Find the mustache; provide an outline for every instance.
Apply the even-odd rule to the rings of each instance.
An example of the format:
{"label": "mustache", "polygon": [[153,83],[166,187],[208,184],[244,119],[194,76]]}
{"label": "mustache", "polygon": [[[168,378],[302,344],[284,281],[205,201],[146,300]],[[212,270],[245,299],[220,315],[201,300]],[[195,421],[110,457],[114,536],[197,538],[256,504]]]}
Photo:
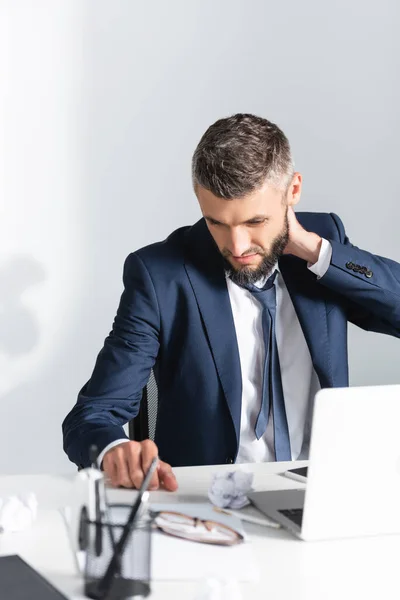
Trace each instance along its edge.
{"label": "mustache", "polygon": [[[252,247],[250,248],[240,255],[240,257],[244,257],[255,254],[259,254],[259,255],[263,256],[267,255],[264,249],[260,247]],[[222,250],[222,255],[226,258],[233,256],[232,252],[227,249]]]}

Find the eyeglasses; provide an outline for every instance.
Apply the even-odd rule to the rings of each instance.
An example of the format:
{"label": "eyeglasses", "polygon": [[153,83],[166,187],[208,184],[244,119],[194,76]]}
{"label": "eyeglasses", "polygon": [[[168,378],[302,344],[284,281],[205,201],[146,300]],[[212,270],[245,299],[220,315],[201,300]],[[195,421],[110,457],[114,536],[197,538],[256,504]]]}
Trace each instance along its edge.
{"label": "eyeglasses", "polygon": [[218,545],[233,545],[242,542],[244,538],[240,533],[228,526],[222,524],[215,521],[200,519],[176,512],[163,511],[157,512],[150,512],[154,520],[153,522],[155,527],[164,533],[173,536],[197,542]]}

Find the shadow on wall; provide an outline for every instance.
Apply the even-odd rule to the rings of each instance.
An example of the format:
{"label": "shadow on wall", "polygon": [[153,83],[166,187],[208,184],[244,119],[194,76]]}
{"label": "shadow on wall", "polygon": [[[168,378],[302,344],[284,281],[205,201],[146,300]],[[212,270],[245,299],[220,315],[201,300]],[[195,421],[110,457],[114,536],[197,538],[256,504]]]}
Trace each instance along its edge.
{"label": "shadow on wall", "polygon": [[[31,426],[37,419],[37,408],[35,402],[29,401],[21,403],[21,398],[30,399],[36,397],[27,380],[27,369],[34,358],[40,339],[39,324],[34,312],[34,308],[30,307],[27,295],[39,284],[43,284],[47,277],[44,267],[35,259],[28,255],[13,255],[0,266],[0,370],[0,432],[3,448],[15,446],[12,460],[2,451],[0,458],[0,472],[6,474],[18,472],[30,472],[35,469],[35,462],[31,459],[35,454],[35,435],[44,435]],[[23,444],[15,444],[15,440],[21,438]]]}
{"label": "shadow on wall", "polygon": [[40,263],[31,257],[27,256],[15,256],[0,268],[0,352],[12,357],[30,353],[39,341],[39,330],[37,322],[31,310],[23,303],[23,295],[32,287],[44,281],[46,277],[44,269]]}

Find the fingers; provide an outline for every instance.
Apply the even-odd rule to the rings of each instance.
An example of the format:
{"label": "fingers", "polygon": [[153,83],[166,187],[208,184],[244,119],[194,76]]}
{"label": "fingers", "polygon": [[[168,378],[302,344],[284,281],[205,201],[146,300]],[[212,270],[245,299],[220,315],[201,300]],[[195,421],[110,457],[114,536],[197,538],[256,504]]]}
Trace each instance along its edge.
{"label": "fingers", "polygon": [[[148,439],[142,442],[141,447],[142,450],[141,455],[141,462],[143,476],[147,472],[154,458],[158,456],[158,449],[154,442]],[[158,489],[159,485],[158,469],[156,469],[154,473],[149,486],[149,490],[154,490]]]}
{"label": "fingers", "polygon": [[303,231],[304,233],[304,229],[298,220],[295,212],[292,206],[289,206],[288,208],[287,217],[288,215],[289,234],[294,233],[293,230],[297,231]]}
{"label": "fingers", "polygon": [[108,476],[113,486],[118,487],[120,486],[129,488],[133,487],[133,483],[130,472],[129,462],[126,457],[130,454],[130,449],[126,448],[132,444],[141,446],[136,442],[124,442],[113,448],[106,453],[103,460],[103,469]]}
{"label": "fingers", "polygon": [[[148,439],[142,442],[129,441],[120,444],[110,449],[105,455],[103,459],[103,469],[114,487],[138,488],[142,485],[145,474],[148,470],[152,461],[158,454],[158,449],[154,442]],[[173,491],[177,489],[177,483],[170,466],[166,463],[160,461],[158,467],[153,476],[149,486],[149,490],[159,489],[161,477],[164,489]]]}
{"label": "fingers", "polygon": [[105,455],[102,465],[103,470],[107,477],[110,483],[113,487],[117,487],[118,485],[117,480],[118,478],[116,465],[114,463],[110,458],[106,458],[107,455]]}
{"label": "fingers", "polygon": [[176,491],[178,487],[178,484],[174,474],[173,473],[171,466],[167,463],[160,461],[158,468],[158,475],[161,487],[169,491]]}
{"label": "fingers", "polygon": [[125,459],[128,467],[128,471],[131,483],[129,487],[140,488],[143,481],[143,475],[141,463],[141,454],[142,452],[141,443],[135,442],[130,442],[125,445],[127,446],[126,450]]}
{"label": "fingers", "polygon": [[288,212],[288,219],[298,218],[296,218],[295,213],[293,206],[289,205],[287,210]]}

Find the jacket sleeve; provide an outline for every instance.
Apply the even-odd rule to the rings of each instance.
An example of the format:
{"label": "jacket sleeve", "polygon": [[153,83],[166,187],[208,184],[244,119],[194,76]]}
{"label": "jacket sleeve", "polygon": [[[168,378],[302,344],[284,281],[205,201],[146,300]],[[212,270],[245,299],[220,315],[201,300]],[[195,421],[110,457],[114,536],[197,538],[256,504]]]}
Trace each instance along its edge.
{"label": "jacket sleeve", "polygon": [[339,239],[329,239],[332,247],[332,254],[330,266],[324,276],[319,279],[320,283],[338,294],[346,309],[348,320],[363,329],[400,337],[400,264],[390,259],[375,255],[351,244],[345,232],[343,224],[338,216],[332,213],[331,216],[338,231]]}
{"label": "jacket sleeve", "polygon": [[112,441],[126,437],[123,425],[138,414],[142,391],[148,380],[159,350],[160,314],[156,295],[150,275],[142,259],[135,253],[128,256],[125,262],[123,279],[124,289],[112,330],[98,356],[91,378],[80,391],[77,402],[63,422],[64,449],[71,461],[82,467],[89,466],[89,447],[94,444],[100,451]]}

